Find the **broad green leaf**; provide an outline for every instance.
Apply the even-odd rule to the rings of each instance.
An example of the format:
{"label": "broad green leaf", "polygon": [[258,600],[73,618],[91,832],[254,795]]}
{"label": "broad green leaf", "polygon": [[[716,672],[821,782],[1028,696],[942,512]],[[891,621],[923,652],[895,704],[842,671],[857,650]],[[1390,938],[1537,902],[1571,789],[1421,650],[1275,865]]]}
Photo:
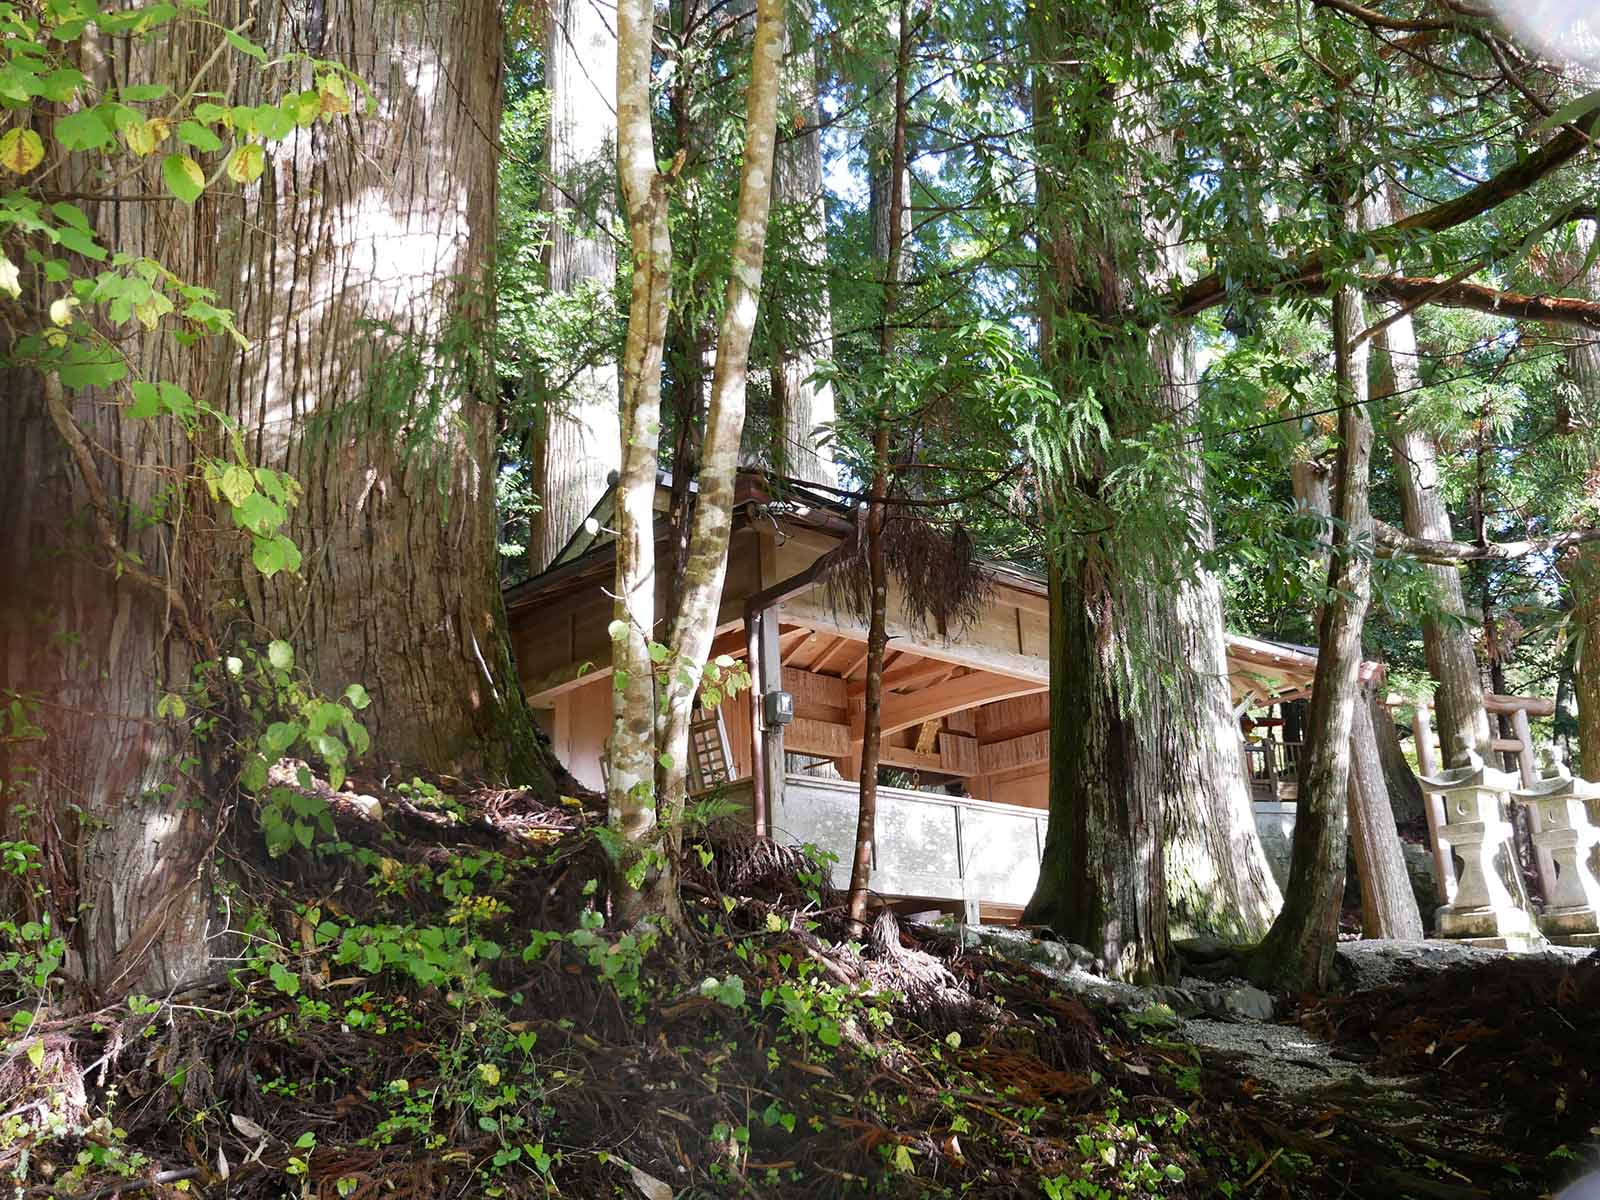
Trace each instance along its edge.
{"label": "broad green leaf", "polygon": [[160,411],[160,398],[159,391],[155,385],[142,381],[136,381],[131,386],[133,401],[126,410],[126,414],[130,419],[141,420],[156,416]]}
{"label": "broad green leaf", "polygon": [[0,166],[13,174],[22,175],[32,171],[42,161],[44,153],[42,141],[37,133],[30,129],[15,127],[0,136]]}
{"label": "broad green leaf", "polygon": [[168,187],[179,200],[187,204],[193,204],[202,193],[205,183],[205,175],[199,164],[187,155],[172,154],[163,159],[162,173]]}
{"label": "broad green leaf", "polygon": [[99,108],[90,108],[68,115],[55,123],[53,133],[56,141],[66,150],[91,150],[106,147],[113,142],[113,134]]}
{"label": "broad green leaf", "polygon": [[104,261],[108,256],[108,251],[96,242],[93,235],[87,231],[69,226],[58,228],[55,232],[57,241],[64,247],[87,258],[97,261]]}
{"label": "broad green leaf", "polygon": [[292,646],[287,642],[280,640],[273,640],[268,647],[268,660],[275,669],[282,671],[290,669],[294,662],[294,654]]}
{"label": "broad green leaf", "polygon": [[210,153],[221,149],[222,141],[217,135],[203,125],[193,120],[186,120],[179,125],[177,134],[180,141],[202,152]]}
{"label": "broad green leaf", "polygon": [[367,691],[360,683],[352,683],[344,690],[344,698],[351,706],[359,711],[367,707],[371,701]]}

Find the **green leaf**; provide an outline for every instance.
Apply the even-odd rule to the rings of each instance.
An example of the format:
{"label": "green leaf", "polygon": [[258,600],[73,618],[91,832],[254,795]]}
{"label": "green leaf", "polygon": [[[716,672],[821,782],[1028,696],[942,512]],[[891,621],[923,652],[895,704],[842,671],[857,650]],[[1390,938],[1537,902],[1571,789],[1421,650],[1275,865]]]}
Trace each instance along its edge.
{"label": "green leaf", "polygon": [[229,44],[237,50],[250,56],[264,64],[269,60],[264,48],[240,34],[231,30],[224,30],[224,36]]}
{"label": "green leaf", "polygon": [[345,690],[343,694],[345,699],[351,706],[359,711],[366,708],[371,702],[370,696],[364,687],[358,683],[352,683]]}
{"label": "green leaf", "polygon": [[160,410],[159,392],[155,385],[142,381],[136,381],[131,386],[133,401],[127,408],[126,415],[131,419],[139,420],[148,419],[159,414]]}
{"label": "green leaf", "polygon": [[280,992],[293,996],[299,993],[300,983],[298,976],[288,970],[281,964],[273,963],[269,971],[269,979]]}
{"label": "green leaf", "polygon": [[301,564],[301,555],[296,544],[282,533],[275,533],[268,537],[255,536],[252,547],[252,562],[261,573],[269,578],[281,571],[296,572]]}
{"label": "green leaf", "polygon": [[69,115],[54,123],[53,132],[56,142],[68,150],[90,150],[103,148],[113,142],[114,136],[100,108],[90,108]]}
{"label": "green leaf", "polygon": [[45,1044],[43,1039],[35,1039],[28,1047],[27,1056],[31,1064],[37,1069],[41,1069],[45,1055]]}
{"label": "green leaf", "polygon": [[272,667],[280,671],[289,670],[294,664],[294,651],[288,642],[280,640],[273,640],[268,647],[268,659]]}
{"label": "green leaf", "polygon": [[192,205],[202,193],[205,185],[205,174],[201,167],[189,155],[171,154],[164,158],[162,168],[163,177],[172,193],[181,201]]}
{"label": "green leaf", "polygon": [[267,783],[269,764],[262,755],[258,754],[251,757],[241,772],[240,779],[240,786],[246,791],[252,793],[258,792]]}
{"label": "green leaf", "polygon": [[223,143],[215,133],[193,120],[185,120],[178,126],[177,135],[180,141],[195,148],[200,151],[208,153],[220,150]]}
{"label": "green leaf", "polygon": [[629,630],[628,623],[620,619],[615,619],[608,624],[607,629],[609,638],[614,641],[621,641],[627,638]]}
{"label": "green leaf", "polygon": [[70,227],[60,227],[54,233],[59,244],[72,251],[95,261],[104,261],[108,256],[108,252],[96,242],[92,234],[86,231]]}

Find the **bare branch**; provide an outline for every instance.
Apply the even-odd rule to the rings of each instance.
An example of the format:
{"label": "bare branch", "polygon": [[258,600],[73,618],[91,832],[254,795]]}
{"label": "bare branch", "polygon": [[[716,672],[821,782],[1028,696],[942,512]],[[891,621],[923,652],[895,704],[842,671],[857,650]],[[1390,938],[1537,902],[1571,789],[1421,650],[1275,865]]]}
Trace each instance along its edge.
{"label": "bare branch", "polygon": [[1507,561],[1539,554],[1555,555],[1573,546],[1600,541],[1600,528],[1566,531],[1553,535],[1510,542],[1484,543],[1414,537],[1382,521],[1376,521],[1374,525],[1377,554],[1381,557],[1409,557],[1432,565],[1452,566],[1474,561]]}

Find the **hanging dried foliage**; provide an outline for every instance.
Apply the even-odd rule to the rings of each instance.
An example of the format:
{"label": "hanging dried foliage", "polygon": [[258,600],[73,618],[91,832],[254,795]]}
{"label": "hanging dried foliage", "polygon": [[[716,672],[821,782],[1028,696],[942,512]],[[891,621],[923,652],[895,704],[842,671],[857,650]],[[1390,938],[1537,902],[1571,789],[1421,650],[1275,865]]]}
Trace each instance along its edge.
{"label": "hanging dried foliage", "polygon": [[[963,634],[976,622],[989,595],[990,582],[969,531],[957,521],[945,526],[912,512],[891,513],[884,525],[885,566],[901,587],[907,618],[917,631],[946,640]],[[871,615],[871,591],[866,530],[866,509],[861,509],[851,533],[822,582],[823,594],[832,611],[865,623]]]}

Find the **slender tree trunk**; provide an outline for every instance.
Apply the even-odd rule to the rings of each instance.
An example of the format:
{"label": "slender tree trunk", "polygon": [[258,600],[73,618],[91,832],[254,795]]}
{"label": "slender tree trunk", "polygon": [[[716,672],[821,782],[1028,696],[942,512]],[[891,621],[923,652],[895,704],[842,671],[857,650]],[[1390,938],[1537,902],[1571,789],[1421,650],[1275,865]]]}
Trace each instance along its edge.
{"label": "slender tree trunk", "polygon": [[1336,482],[1336,516],[1329,563],[1328,598],[1319,621],[1318,658],[1308,716],[1308,739],[1303,756],[1289,879],[1284,906],[1256,953],[1251,974],[1264,982],[1292,989],[1321,988],[1327,982],[1337,938],[1338,904],[1344,886],[1352,728],[1358,700],[1362,626],[1371,591],[1370,546],[1372,523],[1368,500],[1369,466],[1373,434],[1368,413],[1367,343],[1351,346],[1364,325],[1360,291],[1347,286],[1336,291],[1333,304],[1336,391],[1341,404]]}
{"label": "slender tree trunk", "polygon": [[775,170],[774,203],[798,241],[794,253],[814,283],[806,291],[805,310],[788,321],[772,321],[771,368],[773,467],[779,474],[828,485],[838,483],[832,448],[826,444],[836,413],[831,385],[810,380],[819,362],[833,357],[831,304],[827,286],[828,254],[812,0],[797,0],[789,24],[789,47],[783,72],[783,119],[788,132],[779,142]]}
{"label": "slender tree trunk", "polygon": [[656,167],[649,92],[654,7],[648,0],[627,0],[619,9],[619,158],[633,246],[633,293],[624,370],[623,465],[618,495],[617,618],[613,624],[614,662],[621,673],[614,689],[615,728],[609,750],[611,827],[647,859],[646,885],[636,890],[619,874],[616,890],[618,915],[626,922],[656,913],[677,919],[675,856],[687,779],[689,718],[697,699],[715,624],[725,573],[745,400],[749,350],[759,301],[771,191],[784,12],[782,0],[758,0],[730,271],[697,478],[698,483],[671,626],[665,633],[665,669],[659,685],[654,681],[650,642],[656,638],[653,506],[659,433],[661,364],[670,297],[671,249],[666,200],[667,179]]}
{"label": "slender tree trunk", "polygon": [[[84,209],[118,252],[152,257],[233,307],[248,350],[216,337],[183,347],[165,331],[130,340],[125,348],[139,377],[169,380],[238,421],[252,462],[292,473],[306,490],[286,529],[304,556],[299,578],[260,576],[242,533],[221,526],[190,473],[191,445],[174,424],[130,419],[111,392],[66,394],[13,375],[0,414],[0,511],[6,512],[0,650],[7,686],[32,697],[45,740],[0,747],[13,828],[23,812],[58,869],[45,903],[72,943],[71,967],[92,996],[165,991],[204,974],[227,943],[227,915],[211,905],[210,873],[234,781],[182,766],[194,746],[181,722],[155,715],[161,694],[185,687],[196,659],[281,636],[318,689],[331,695],[358,681],[369,690],[373,755],[446,770],[488,766],[520,702],[498,621],[493,512],[493,390],[447,349],[483,344],[489,315],[480,301],[493,240],[500,23],[493,3],[389,5],[366,0],[332,4],[314,20],[287,4],[213,6],[207,15],[229,29],[245,22],[274,58],[296,50],[351,65],[373,89],[375,109],[299,131],[268,153],[265,174],[247,186],[219,180],[192,209],[139,197],[157,189],[139,174],[112,185],[120,199]],[[116,85],[191,78],[221,41],[215,25],[180,21],[169,35],[121,46]],[[265,103],[312,82],[298,62],[263,68],[222,57],[198,83],[243,104]],[[80,535],[108,510],[111,541],[171,583],[166,596],[136,582],[139,572],[110,573],[107,544]],[[538,770],[540,745],[529,734],[523,766]],[[107,185],[88,177],[61,186],[92,192]],[[219,745],[201,743],[202,764],[220,760]]]}
{"label": "slender tree trunk", "polygon": [[1392,813],[1398,822],[1412,822],[1425,820],[1424,802],[1420,784],[1404,754],[1396,724],[1389,710],[1382,706],[1375,691],[1368,689],[1367,699],[1375,734],[1378,759]]}
{"label": "slender tree trunk", "polygon": [[[1434,585],[1434,603],[1422,618],[1424,653],[1436,689],[1433,698],[1443,762],[1451,764],[1464,745],[1488,756],[1489,724],[1483,701],[1481,677],[1465,605],[1459,567],[1428,566],[1423,568]],[[1385,431],[1401,500],[1403,529],[1411,536],[1446,539],[1453,537],[1450,517],[1442,493],[1435,436],[1402,418],[1387,420]],[[1405,315],[1375,335],[1375,386],[1381,396],[1411,397],[1420,386],[1418,347],[1411,317]],[[1402,412],[1404,400],[1386,406],[1390,412]],[[1396,220],[1404,215],[1395,203],[1391,214]]]}
{"label": "slender tree trunk", "polygon": [[[554,0],[547,11],[544,67],[549,100],[546,163],[548,178],[545,207],[552,219],[544,256],[549,290],[555,294],[590,292],[597,313],[608,313],[617,264],[612,225],[615,214],[617,36],[609,15],[595,0]],[[620,466],[618,375],[614,361],[579,367],[565,378],[545,381],[544,422],[534,449],[535,488],[542,509],[532,520],[528,566],[535,573],[544,569],[582,522],[608,486],[608,476]]]}
{"label": "slender tree trunk", "polygon": [[[883,541],[887,516],[890,444],[888,396],[881,400],[874,431],[873,472],[869,493],[866,534],[871,596],[865,683],[863,741],[859,781],[858,816],[848,902],[849,921],[858,929],[863,929],[874,850],[878,778],[882,742],[881,715],[883,669],[887,645],[887,576]],[[898,204],[889,206],[884,262],[884,290],[880,321],[879,352],[886,364],[894,352],[894,319],[900,284],[906,209]],[[898,12],[898,44],[893,86],[894,107],[889,162],[891,177],[905,173],[907,120],[906,101],[912,42],[907,0],[901,0]]]}
{"label": "slender tree trunk", "polygon": [[[612,624],[614,681],[613,696],[614,729],[609,742],[607,788],[610,826],[637,853],[646,853],[656,839],[655,750],[656,702],[649,643],[656,637],[654,504],[661,408],[661,366],[670,298],[672,250],[667,208],[668,177],[658,171],[651,115],[650,76],[655,9],[652,0],[619,0],[617,11],[618,162],[632,254],[630,309],[622,372],[621,456],[616,509],[615,617]],[[614,882],[618,918],[630,924],[651,912],[674,912],[676,889],[670,863],[659,863],[645,890],[629,888],[619,871]]]}
{"label": "slender tree trunk", "polygon": [[[1377,721],[1386,723],[1393,740],[1393,725],[1377,706],[1371,687],[1363,687],[1353,710],[1349,748],[1350,778],[1347,794],[1353,856],[1356,864],[1366,936],[1416,940],[1423,936],[1422,920],[1409,884],[1389,791]],[[1330,568],[1333,551],[1333,533],[1330,473],[1315,457],[1293,463],[1290,479],[1298,508],[1319,520],[1319,557],[1325,572]],[[1319,625],[1325,609],[1319,605]]]}
{"label": "slender tree trunk", "polygon": [[713,638],[726,571],[741,439],[745,420],[749,353],[760,299],[775,155],[777,102],[784,41],[785,0],[757,0],[746,125],[731,261],[699,467],[686,559],[670,641],[673,665],[666,681],[665,720],[659,746],[660,815],[675,839],[687,788],[689,724]]}
{"label": "slender tree trunk", "polygon": [[1350,833],[1361,889],[1364,933],[1367,937],[1415,941],[1424,938],[1424,928],[1398,836],[1383,769],[1376,753],[1377,737],[1374,721],[1374,697],[1369,685],[1353,703],[1351,768],[1348,795],[1350,810]]}

